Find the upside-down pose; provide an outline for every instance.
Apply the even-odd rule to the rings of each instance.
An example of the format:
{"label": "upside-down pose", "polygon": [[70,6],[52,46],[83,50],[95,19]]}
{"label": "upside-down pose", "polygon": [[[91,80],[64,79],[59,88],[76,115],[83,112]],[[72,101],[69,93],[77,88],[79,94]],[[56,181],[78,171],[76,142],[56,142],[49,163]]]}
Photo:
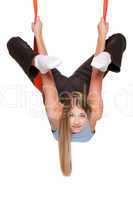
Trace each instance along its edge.
{"label": "upside-down pose", "polygon": [[71,160],[71,141],[83,142],[91,139],[95,132],[96,123],[102,116],[103,110],[102,87],[102,80],[109,71],[120,72],[121,68],[122,55],[126,47],[126,40],[123,34],[119,33],[114,34],[107,39],[106,36],[109,28],[109,24],[105,22],[102,17],[98,25],[98,35],[96,49],[95,53],[89,58],[69,77],[64,76],[57,68],[61,64],[61,60],[56,57],[48,55],[42,33],[42,23],[38,17],[35,23],[32,23],[32,30],[34,33],[37,43],[38,53],[34,52],[30,46],[25,41],[19,37],[13,37],[8,41],[7,46],[10,54],[17,62],[19,64],[35,86],[34,81],[37,75],[40,73],[42,82],[42,86],[40,89],[47,114],[53,135],[58,141],[59,147],[60,163],[63,174],[67,176],[71,174],[72,167]]}

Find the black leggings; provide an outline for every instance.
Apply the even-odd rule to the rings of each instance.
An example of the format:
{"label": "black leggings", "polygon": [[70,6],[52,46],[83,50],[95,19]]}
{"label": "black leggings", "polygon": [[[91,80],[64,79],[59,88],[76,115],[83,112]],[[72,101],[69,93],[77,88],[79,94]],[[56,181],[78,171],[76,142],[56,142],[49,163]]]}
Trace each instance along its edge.
{"label": "black leggings", "polygon": [[[51,70],[53,75],[58,93],[66,91],[72,92],[73,91],[88,92],[90,83],[92,69],[91,62],[94,56],[94,54],[89,58],[84,62],[84,63],[80,65],[76,71],[69,77],[64,76],[59,70],[55,68]],[[13,37],[8,41],[7,46],[9,53],[16,61],[22,68],[23,70],[35,86],[34,81],[35,79],[40,72],[37,68],[31,65],[33,59],[38,53],[33,52],[31,48],[24,40],[19,37]],[[104,76],[110,71],[116,72],[120,72],[121,68],[121,64],[122,58],[123,53],[126,48],[126,40],[123,34],[119,33],[116,33],[111,36],[107,39],[106,40],[104,52],[105,50],[111,54],[111,59],[112,61],[104,75]]]}

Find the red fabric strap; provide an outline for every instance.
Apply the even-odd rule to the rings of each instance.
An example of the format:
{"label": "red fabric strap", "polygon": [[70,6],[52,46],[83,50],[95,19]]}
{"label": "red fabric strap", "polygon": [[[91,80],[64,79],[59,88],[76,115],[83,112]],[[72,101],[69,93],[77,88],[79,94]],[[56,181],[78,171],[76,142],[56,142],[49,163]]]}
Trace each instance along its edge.
{"label": "red fabric strap", "polygon": [[[40,71],[34,79],[33,82],[37,89],[40,89],[38,90],[42,91],[42,81],[40,73]],[[33,0],[34,14],[34,21],[35,23],[38,13],[38,1],[37,0]],[[33,48],[34,52],[38,52],[37,45],[35,37],[34,38],[34,44]]]}
{"label": "red fabric strap", "polygon": [[103,5],[103,17],[106,22],[106,18],[108,6],[108,0],[104,0]]}
{"label": "red fabric strap", "polygon": [[[40,72],[39,72],[36,77],[35,77],[33,82],[36,87],[41,91],[42,91],[42,81],[41,77]],[[106,18],[108,6],[108,0],[102,0],[104,1],[103,4],[103,17],[106,22]],[[33,0],[34,14],[34,20],[35,22],[37,17],[38,11],[38,1],[37,0]],[[34,45],[33,50],[36,52],[38,52],[37,47],[36,40],[34,36]]]}

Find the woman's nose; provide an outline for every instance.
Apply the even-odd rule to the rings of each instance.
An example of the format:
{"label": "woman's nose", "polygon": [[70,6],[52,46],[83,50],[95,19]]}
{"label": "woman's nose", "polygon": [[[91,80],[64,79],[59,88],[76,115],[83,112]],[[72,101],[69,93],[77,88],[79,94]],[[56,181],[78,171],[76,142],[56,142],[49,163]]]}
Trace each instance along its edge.
{"label": "woman's nose", "polygon": [[77,115],[74,119],[74,123],[77,124],[79,123],[79,117]]}

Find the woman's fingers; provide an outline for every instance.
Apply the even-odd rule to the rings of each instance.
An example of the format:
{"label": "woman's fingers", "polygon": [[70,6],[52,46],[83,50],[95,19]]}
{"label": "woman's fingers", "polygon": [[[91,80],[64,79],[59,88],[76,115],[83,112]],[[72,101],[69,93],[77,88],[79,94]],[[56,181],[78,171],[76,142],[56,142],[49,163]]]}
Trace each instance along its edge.
{"label": "woman's fingers", "polygon": [[40,21],[40,17],[38,16],[37,15],[36,22]]}
{"label": "woman's fingers", "polygon": [[41,34],[42,30],[42,23],[39,16],[37,16],[35,22],[33,22],[31,26],[32,30],[32,33],[33,31],[35,35],[40,34]]}
{"label": "woman's fingers", "polygon": [[98,25],[98,30],[100,34],[105,35],[106,35],[109,29],[109,24],[107,21],[106,23],[103,17],[102,18],[101,16],[100,21]]}

